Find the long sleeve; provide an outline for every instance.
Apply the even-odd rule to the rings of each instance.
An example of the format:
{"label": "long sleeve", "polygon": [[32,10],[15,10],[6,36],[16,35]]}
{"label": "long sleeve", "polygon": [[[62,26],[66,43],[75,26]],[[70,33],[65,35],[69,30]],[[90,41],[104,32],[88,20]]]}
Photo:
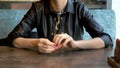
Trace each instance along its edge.
{"label": "long sleeve", "polygon": [[113,46],[113,42],[109,34],[104,31],[103,27],[99,24],[98,23],[94,18],[93,16],[89,11],[84,4],[83,2],[81,6],[82,6],[80,9],[80,13],[83,23],[84,26],[86,30],[91,36],[92,38],[99,37],[104,41],[105,45],[105,47],[112,46]]}
{"label": "long sleeve", "polygon": [[[32,6],[24,16],[20,23],[16,26],[12,32],[8,35],[8,39],[9,43],[12,43],[15,38],[22,37],[28,37],[31,31],[35,26],[36,20],[36,13],[34,4],[33,2]],[[12,46],[12,45],[11,44],[11,46]]]}

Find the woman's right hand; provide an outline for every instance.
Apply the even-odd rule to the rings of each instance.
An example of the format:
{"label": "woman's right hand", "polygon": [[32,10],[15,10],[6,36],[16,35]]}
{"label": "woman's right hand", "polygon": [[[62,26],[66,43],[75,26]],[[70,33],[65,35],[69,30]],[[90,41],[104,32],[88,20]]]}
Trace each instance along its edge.
{"label": "woman's right hand", "polygon": [[44,38],[40,38],[38,41],[38,50],[43,53],[51,53],[56,50],[56,48],[55,43],[54,43],[49,40]]}
{"label": "woman's right hand", "polygon": [[52,53],[52,52],[57,50],[58,49],[62,47],[56,46],[58,45],[45,38],[36,38],[38,39],[30,38],[23,38],[19,37],[21,38],[17,38],[13,41],[13,45],[18,48],[36,48],[40,51],[38,52],[47,53]]}

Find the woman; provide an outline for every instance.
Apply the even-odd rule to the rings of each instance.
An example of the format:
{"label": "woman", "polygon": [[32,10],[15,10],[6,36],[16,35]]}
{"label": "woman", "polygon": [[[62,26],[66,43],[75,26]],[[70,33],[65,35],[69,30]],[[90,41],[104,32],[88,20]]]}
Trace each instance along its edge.
{"label": "woman", "polygon": [[[85,3],[80,2],[77,2],[73,0],[42,0],[32,4],[32,6],[30,9],[21,21],[15,28],[8,36],[8,38],[9,42],[13,44],[14,47],[21,48],[38,48],[39,51],[45,53],[51,53],[61,48],[69,48],[90,49],[97,49],[106,47],[110,45],[112,46],[113,44],[111,39],[109,35],[103,31],[103,29],[95,20],[89,11],[84,4]],[[91,35],[92,39],[88,40],[82,40],[83,32],[83,27],[85,28],[87,32]],[[29,38],[30,33],[33,28],[37,28],[37,32],[38,38]]]}

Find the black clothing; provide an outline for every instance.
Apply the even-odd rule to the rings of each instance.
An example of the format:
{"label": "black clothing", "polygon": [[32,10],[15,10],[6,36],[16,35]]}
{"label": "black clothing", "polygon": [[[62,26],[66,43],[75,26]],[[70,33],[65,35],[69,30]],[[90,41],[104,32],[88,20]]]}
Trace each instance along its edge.
{"label": "black clothing", "polygon": [[[105,42],[106,48],[109,45],[113,45],[111,38],[108,34],[104,32],[103,28],[97,23],[93,17],[93,16],[86,7],[83,2],[75,2],[71,0],[68,0],[67,6],[66,7],[60,16],[61,17],[60,20],[60,24],[59,28],[60,32],[66,33],[70,35],[75,40],[81,40],[83,39],[84,29],[84,27],[86,31],[90,34],[92,38],[99,37]],[[15,38],[22,37],[29,37],[31,32],[33,28],[36,28],[37,30],[37,34],[39,38],[49,38],[47,39],[52,40],[53,37],[56,33],[57,35],[57,32],[55,28],[57,18],[57,14],[53,11],[49,4],[50,3],[43,3],[39,1],[34,3],[33,3],[31,8],[30,9],[26,14],[19,24],[18,24],[12,32],[8,35],[8,39],[11,44],[12,42]]]}

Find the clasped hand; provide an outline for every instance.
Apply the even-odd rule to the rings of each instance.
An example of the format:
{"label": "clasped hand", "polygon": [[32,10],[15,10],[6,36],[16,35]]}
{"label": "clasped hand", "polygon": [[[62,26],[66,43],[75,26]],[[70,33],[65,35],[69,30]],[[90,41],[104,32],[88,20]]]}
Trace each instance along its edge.
{"label": "clasped hand", "polygon": [[72,37],[65,33],[66,34],[56,34],[53,39],[53,41],[47,40],[49,39],[41,38],[39,39],[38,46],[39,51],[43,53],[51,53],[61,48],[71,47],[72,48],[75,44],[75,42]]}

